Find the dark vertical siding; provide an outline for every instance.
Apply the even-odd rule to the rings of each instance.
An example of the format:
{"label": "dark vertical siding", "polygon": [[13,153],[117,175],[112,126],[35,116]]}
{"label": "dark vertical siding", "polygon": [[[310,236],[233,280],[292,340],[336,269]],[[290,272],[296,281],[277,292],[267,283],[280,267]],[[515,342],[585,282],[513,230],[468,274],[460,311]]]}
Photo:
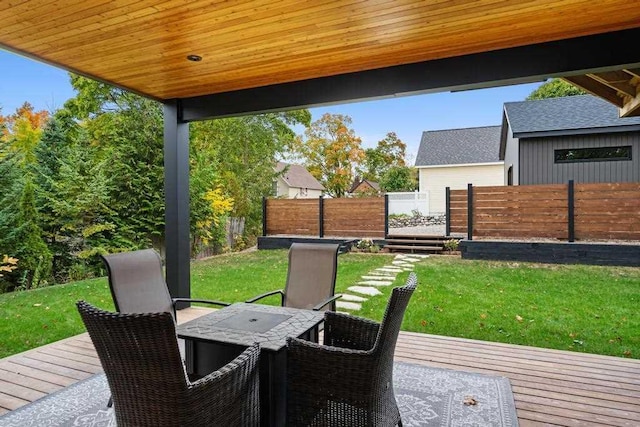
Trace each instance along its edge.
{"label": "dark vertical siding", "polygon": [[[640,132],[623,132],[621,133],[597,134],[520,139],[520,185],[553,184],[565,183],[571,179],[580,183],[617,182],[640,182]],[[609,146],[632,145],[632,161],[602,161],[596,162],[554,163],[554,150],[559,149],[584,148],[593,148]]]}

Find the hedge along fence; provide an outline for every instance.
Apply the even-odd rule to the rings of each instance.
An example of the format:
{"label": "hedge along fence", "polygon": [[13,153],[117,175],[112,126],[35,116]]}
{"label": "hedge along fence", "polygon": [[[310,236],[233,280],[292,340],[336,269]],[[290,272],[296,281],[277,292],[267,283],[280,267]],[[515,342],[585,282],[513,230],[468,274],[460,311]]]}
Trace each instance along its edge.
{"label": "hedge along fence", "polygon": [[575,184],[570,180],[568,184],[517,186],[475,187],[469,185],[467,190],[448,190],[447,207],[449,228],[446,232],[467,233],[469,239],[476,237],[528,238],[534,237],[551,238],[572,241],[576,240],[597,239],[640,240],[640,183],[617,183]]}
{"label": "hedge along fence", "polygon": [[322,197],[318,199],[263,199],[263,235],[312,235],[320,237],[330,236],[339,237],[375,237],[384,238],[388,232],[387,213],[387,197],[322,199]]}

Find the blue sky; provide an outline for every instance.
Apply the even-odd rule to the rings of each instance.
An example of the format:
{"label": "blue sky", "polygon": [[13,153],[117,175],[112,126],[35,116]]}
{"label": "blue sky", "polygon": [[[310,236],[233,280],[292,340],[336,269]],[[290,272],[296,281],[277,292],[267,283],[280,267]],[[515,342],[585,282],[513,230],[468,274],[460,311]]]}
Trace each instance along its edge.
{"label": "blue sky", "polygon": [[[501,123],[502,103],[522,100],[541,83],[528,84],[453,93],[448,92],[338,105],[311,109],[314,121],[326,112],[349,115],[352,119],[352,126],[358,136],[362,138],[364,147],[372,147],[389,132],[394,131],[401,140],[407,144],[407,153],[411,163],[415,159],[422,132],[428,130],[432,130],[497,125]],[[74,95],[67,73],[60,69],[0,50],[0,102],[1,114],[10,114],[27,100],[38,110],[44,109],[52,111],[62,106],[66,100]]]}

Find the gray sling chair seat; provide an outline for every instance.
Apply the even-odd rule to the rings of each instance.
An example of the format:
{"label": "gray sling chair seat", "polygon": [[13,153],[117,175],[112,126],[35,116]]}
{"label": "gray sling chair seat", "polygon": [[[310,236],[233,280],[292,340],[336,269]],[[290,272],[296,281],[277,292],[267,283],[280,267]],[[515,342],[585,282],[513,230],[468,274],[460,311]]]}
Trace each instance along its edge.
{"label": "gray sling chair seat", "polygon": [[246,301],[248,303],[252,303],[268,296],[280,294],[282,307],[286,307],[319,310],[330,310],[335,311],[335,301],[343,295],[334,295],[337,271],[337,259],[340,245],[323,243],[293,243],[289,249],[288,258],[288,270],[285,290],[276,290],[262,294]]}
{"label": "gray sling chair seat", "polygon": [[175,310],[177,302],[192,302],[205,303],[222,306],[227,306],[231,304],[225,302],[186,298],[171,298],[164,278],[161,258],[154,249],[147,249],[129,252],[117,253],[101,256],[107,269],[110,289],[117,313],[170,312],[175,318],[176,314]]}
{"label": "gray sling chair seat", "polygon": [[258,426],[260,413],[259,394],[259,347],[257,343],[249,347],[236,358],[221,368],[194,382],[189,381],[179,352],[174,320],[170,312],[126,314],[109,312],[98,309],[83,301],[78,301],[77,307],[101,361],[113,397],[116,420],[118,427],[135,426]]}
{"label": "gray sling chair seat", "polygon": [[[135,251],[101,255],[107,270],[110,289],[116,311],[120,313],[134,313],[169,312],[176,321],[176,303],[181,302],[191,302],[206,303],[214,305],[227,306],[231,304],[225,302],[186,298],[171,298],[163,273],[162,260],[156,251],[152,249],[144,249]],[[106,405],[112,406],[112,398]]]}
{"label": "gray sling chair seat", "polygon": [[288,338],[287,361],[287,425],[298,426],[393,426],[402,424],[393,389],[393,360],[396,343],[406,307],[417,285],[417,277],[411,272],[404,287],[394,288],[381,323],[340,313],[325,312],[325,327],[324,346],[295,338]]}

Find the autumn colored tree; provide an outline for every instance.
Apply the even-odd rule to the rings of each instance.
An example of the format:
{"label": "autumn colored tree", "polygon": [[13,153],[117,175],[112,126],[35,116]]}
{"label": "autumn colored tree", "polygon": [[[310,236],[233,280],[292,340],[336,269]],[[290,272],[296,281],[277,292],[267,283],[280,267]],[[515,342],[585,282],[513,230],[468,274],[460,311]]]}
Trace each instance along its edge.
{"label": "autumn colored tree", "polygon": [[354,130],[349,128],[352,122],[350,116],[326,113],[319,119],[311,124],[305,131],[305,138],[299,140],[296,148],[297,153],[304,158],[306,167],[313,176],[321,182],[330,196],[335,197],[343,197],[353,182],[357,168],[366,155],[361,146],[361,139],[355,135]]}

